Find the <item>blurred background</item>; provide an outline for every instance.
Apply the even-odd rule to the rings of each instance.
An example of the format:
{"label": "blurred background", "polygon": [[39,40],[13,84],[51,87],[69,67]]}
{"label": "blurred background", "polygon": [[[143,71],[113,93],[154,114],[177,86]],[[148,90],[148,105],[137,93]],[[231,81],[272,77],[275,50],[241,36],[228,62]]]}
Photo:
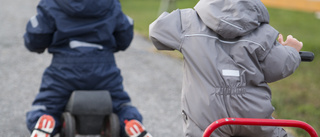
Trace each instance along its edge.
{"label": "blurred background", "polygon": [[[141,111],[145,118],[145,125],[150,132],[156,137],[177,137],[181,136],[182,129],[181,124],[182,120],[180,114],[180,96],[182,73],[181,75],[182,63],[181,64],[182,55],[178,52],[163,52],[159,53],[153,47],[148,38],[148,26],[152,22],[164,11],[170,12],[175,9],[192,8],[199,0],[120,0],[124,12],[135,20],[135,32],[139,35],[134,38],[133,45],[125,52],[117,54],[117,62],[121,69],[125,80],[124,85],[132,97],[133,102]],[[51,55],[46,53],[41,55],[28,52],[24,47],[22,38],[25,30],[25,26],[30,17],[34,15],[36,11],[36,6],[39,0],[0,0],[0,104],[0,136],[13,137],[26,137],[29,133],[26,128],[25,123],[25,113],[31,108],[31,103],[38,91],[43,70],[50,64]],[[293,75],[285,79],[270,84],[273,98],[272,102],[276,110],[273,115],[276,119],[293,119],[307,122],[320,133],[320,96],[319,92],[320,84],[320,65],[319,61],[320,45],[320,0],[262,0],[268,8],[270,15],[270,24],[284,35],[292,35],[304,43],[303,51],[311,51],[315,54],[315,58],[313,62],[302,62],[300,66]],[[303,137],[308,135],[304,130],[293,128],[287,128],[295,137]],[[165,55],[173,56],[174,59]]]}
{"label": "blurred background", "polygon": [[[273,115],[278,119],[292,119],[304,121],[314,127],[320,133],[320,101],[318,100],[320,97],[320,65],[319,61],[320,45],[320,0],[262,0],[268,9],[270,16],[270,24],[281,33],[285,36],[290,34],[292,35],[304,43],[303,51],[311,51],[315,54],[315,58],[313,62],[302,62],[300,66],[294,74],[285,79],[270,84],[272,91],[272,102],[276,110]],[[135,31],[148,38],[148,25],[152,22],[164,11],[170,12],[175,9],[193,8],[198,1],[199,0],[120,0],[124,12],[135,20]],[[307,136],[308,133],[301,129],[293,128],[287,128],[295,137],[303,136]],[[169,54],[178,58],[182,58],[179,52],[171,52]]]}

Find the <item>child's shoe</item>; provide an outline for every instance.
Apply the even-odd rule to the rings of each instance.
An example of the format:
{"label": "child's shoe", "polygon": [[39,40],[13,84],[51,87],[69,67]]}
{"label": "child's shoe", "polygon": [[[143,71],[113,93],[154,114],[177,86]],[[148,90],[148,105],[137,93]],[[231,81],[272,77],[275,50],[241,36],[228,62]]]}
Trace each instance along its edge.
{"label": "child's shoe", "polygon": [[53,117],[49,115],[44,115],[42,116],[41,116],[37,122],[37,123],[34,130],[33,131],[31,135],[31,137],[50,137],[50,135],[53,131],[55,125],[55,121]]}
{"label": "child's shoe", "polygon": [[126,119],[125,124],[126,124],[125,126],[125,130],[128,136],[131,137],[152,137],[150,133],[148,133],[140,122],[136,120],[132,120],[128,121]]}

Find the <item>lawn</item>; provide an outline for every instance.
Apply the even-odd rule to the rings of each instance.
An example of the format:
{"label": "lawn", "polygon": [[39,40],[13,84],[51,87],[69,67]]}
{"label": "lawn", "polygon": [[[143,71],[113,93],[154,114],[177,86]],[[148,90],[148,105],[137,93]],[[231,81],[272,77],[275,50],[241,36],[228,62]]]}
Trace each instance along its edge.
{"label": "lawn", "polygon": [[[285,79],[270,84],[272,91],[272,102],[276,110],[274,113],[274,118],[285,119],[294,119],[304,121],[312,125],[320,133],[320,100],[319,102],[320,95],[319,91],[320,85],[320,70],[319,72],[320,65],[319,61],[320,57],[318,56],[320,52],[320,20],[315,18],[315,14],[311,13],[295,11],[270,8],[268,7],[270,15],[270,24],[280,32],[285,35],[291,34],[305,44],[302,50],[314,52],[316,56],[314,62],[302,62],[300,66],[294,74]],[[148,25],[158,17],[159,13],[160,0],[120,0],[124,12],[135,20],[135,28],[136,32],[141,34],[146,37],[148,37]],[[198,0],[178,0],[177,7],[181,9],[194,7]],[[303,130],[292,128],[298,134],[295,136],[306,136],[307,133]]]}

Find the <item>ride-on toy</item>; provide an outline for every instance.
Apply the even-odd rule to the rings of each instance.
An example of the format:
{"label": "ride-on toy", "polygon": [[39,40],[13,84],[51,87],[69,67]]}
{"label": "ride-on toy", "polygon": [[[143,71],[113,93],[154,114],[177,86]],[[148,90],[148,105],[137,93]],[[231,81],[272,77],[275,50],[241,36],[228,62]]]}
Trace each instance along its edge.
{"label": "ride-on toy", "polygon": [[[63,125],[62,129],[60,133],[60,137],[74,137],[77,135],[99,135],[103,137],[119,137],[120,133],[120,125],[119,120],[116,114],[112,113],[112,101],[110,95],[108,91],[93,91],[89,90],[85,91],[84,90],[80,91],[74,91],[71,96],[62,117]],[[231,118],[225,118],[214,122],[209,126],[205,132],[203,137],[209,137],[212,132],[217,128],[224,125],[228,124],[247,125],[286,126],[302,127],[314,136],[311,137],[318,137],[312,127],[305,124],[301,124],[302,122],[286,120],[255,119]],[[300,52],[300,54],[302,61],[312,61],[314,57],[314,54],[310,52]],[[304,126],[308,126],[305,129]]]}
{"label": "ride-on toy", "polygon": [[63,126],[60,133],[60,137],[74,137],[77,135],[99,135],[102,137],[120,137],[120,125],[119,120],[117,115],[112,112],[112,101],[110,95],[108,91],[93,91],[87,90],[89,91],[74,91],[71,96],[62,117]]}
{"label": "ride-on toy", "polygon": [[245,118],[224,118],[213,122],[213,123],[208,126],[203,135],[203,137],[210,137],[211,133],[216,129],[221,126],[228,125],[243,125],[262,126],[277,126],[292,127],[296,127],[301,128],[307,131],[311,137],[318,137],[317,133],[316,132],[313,128],[313,127],[306,123],[301,121],[293,120],[272,119],[263,119]]}
{"label": "ride-on toy", "polygon": [[[262,126],[276,126],[291,127],[295,127],[303,129],[307,131],[311,137],[318,137],[317,133],[316,132],[313,127],[306,123],[301,121],[293,120],[273,119],[264,119],[246,118],[223,118],[215,121],[207,127],[203,135],[203,137],[210,137],[210,136],[214,130],[221,126],[228,125],[243,125]],[[312,52],[308,52],[302,51],[303,52],[299,52],[302,61],[306,61],[309,62],[313,61],[314,57],[314,55]]]}

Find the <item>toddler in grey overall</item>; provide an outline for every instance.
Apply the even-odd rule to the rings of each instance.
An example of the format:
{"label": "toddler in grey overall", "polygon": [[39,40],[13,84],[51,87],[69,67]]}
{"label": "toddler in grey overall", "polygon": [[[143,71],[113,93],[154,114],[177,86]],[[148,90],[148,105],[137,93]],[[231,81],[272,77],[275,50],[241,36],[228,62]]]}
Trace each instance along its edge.
{"label": "toddler in grey overall", "polygon": [[[164,13],[149,26],[150,38],[157,49],[162,50],[177,50],[181,52],[184,58],[183,73],[182,98],[182,111],[184,119],[184,133],[186,137],[201,137],[207,126],[216,120],[227,117],[248,118],[258,118],[273,119],[272,115],[274,108],[271,103],[271,91],[267,83],[274,82],[292,74],[299,65],[301,60],[298,52],[302,47],[302,43],[289,35],[284,43],[282,36],[273,27],[269,25],[269,15],[267,9],[260,0],[200,0],[194,9],[188,9],[176,10],[171,13]],[[282,128],[276,127],[246,126],[222,126],[211,135],[222,137],[238,136],[255,137],[271,137],[286,136],[286,132]]]}

